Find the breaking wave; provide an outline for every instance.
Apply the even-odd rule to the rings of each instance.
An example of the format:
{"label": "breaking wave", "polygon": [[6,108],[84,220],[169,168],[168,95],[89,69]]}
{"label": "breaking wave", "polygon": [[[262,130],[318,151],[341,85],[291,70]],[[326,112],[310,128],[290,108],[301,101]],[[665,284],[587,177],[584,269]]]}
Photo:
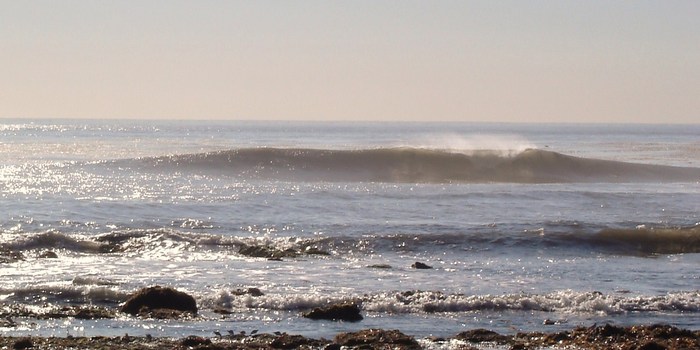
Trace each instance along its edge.
{"label": "breaking wave", "polygon": [[0,249],[4,252],[26,253],[47,250],[59,250],[86,254],[119,254],[170,257],[189,253],[216,254],[220,256],[241,256],[258,258],[314,256],[333,256],[341,258],[358,254],[380,254],[384,252],[441,251],[445,249],[467,251],[478,250],[541,249],[582,250],[634,255],[700,253],[700,225],[685,227],[660,227],[608,228],[598,229],[582,225],[575,228],[565,228],[555,231],[540,230],[520,232],[512,232],[495,228],[481,228],[465,232],[458,229],[441,228],[429,233],[402,233],[375,235],[325,237],[220,235],[197,232],[186,232],[168,228],[118,230],[98,235],[89,236],[52,231],[6,235],[0,243]]}
{"label": "breaking wave", "polygon": [[481,150],[462,152],[446,150],[400,147],[390,148],[347,150],[283,148],[248,148],[205,153],[115,161],[118,166],[132,166],[158,170],[165,169],[176,171],[200,171],[263,179],[277,179],[295,181],[363,182],[468,183],[560,183],[583,182],[700,182],[700,168],[690,168],[643,164],[575,157],[545,150],[529,149],[523,151]]}
{"label": "breaking wave", "polygon": [[700,224],[693,227],[683,228],[654,228],[640,227],[632,229],[603,229],[594,236],[594,240],[600,243],[607,244],[611,244],[645,253],[664,254],[695,253],[700,252]]}
{"label": "breaking wave", "polygon": [[529,311],[579,313],[596,313],[610,315],[631,312],[700,312],[700,291],[694,291],[670,293],[659,296],[634,296],[622,294],[604,294],[596,291],[590,292],[581,292],[565,290],[542,294],[467,295],[461,294],[447,294],[437,291],[409,291],[401,292],[395,291],[359,296],[338,296],[303,294],[267,294],[260,296],[232,293],[225,291],[202,299],[200,303],[209,308],[221,308],[230,310],[255,309],[282,311],[301,311],[336,303],[354,302],[361,305],[362,309],[369,312],[403,314],[490,311]]}

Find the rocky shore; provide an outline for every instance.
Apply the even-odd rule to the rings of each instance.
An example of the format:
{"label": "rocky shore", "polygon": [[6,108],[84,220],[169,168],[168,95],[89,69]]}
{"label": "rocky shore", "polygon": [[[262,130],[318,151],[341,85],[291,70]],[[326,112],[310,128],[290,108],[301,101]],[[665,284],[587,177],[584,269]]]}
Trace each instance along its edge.
{"label": "rocky shore", "polygon": [[404,349],[408,350],[419,349],[509,349],[514,350],[537,349],[590,349],[649,350],[700,349],[700,331],[690,331],[666,325],[619,327],[606,324],[602,326],[580,327],[572,330],[555,333],[518,333],[514,335],[502,335],[488,330],[480,329],[466,331],[449,338],[416,339],[397,330],[368,329],[356,332],[338,334],[332,339],[316,339],[283,333],[269,334],[237,334],[217,335],[210,338],[194,336],[179,339],[150,337],[134,337],[126,335],[119,337],[0,337],[0,349],[156,349],[195,349],[202,350],[255,349],[322,349],[326,350],[345,349]]}
{"label": "rocky shore", "polygon": [[[142,337],[129,336],[111,337],[98,336],[90,337],[8,337],[0,335],[0,349],[192,349],[209,350],[244,349],[322,349],[326,350],[347,349],[458,349],[462,350],[481,349],[507,349],[511,350],[540,349],[588,349],[647,350],[700,349],[700,331],[681,329],[668,325],[642,325],[625,327],[607,324],[582,327],[554,333],[534,332],[503,335],[486,329],[477,329],[465,331],[448,338],[429,338],[417,339],[398,330],[372,329],[337,334],[333,339],[318,339],[278,332],[272,334],[255,331],[223,334],[215,332],[212,337],[190,336],[178,339],[147,335]],[[191,296],[168,287],[153,286],[136,291],[121,307],[118,311],[108,308],[92,306],[65,306],[39,314],[29,308],[0,304],[0,328],[11,328],[17,326],[13,318],[26,317],[41,319],[59,319],[63,318],[88,319],[115,318],[119,312],[141,318],[189,319],[198,313],[196,302]],[[301,316],[306,318],[350,322],[362,321],[361,309],[353,303],[343,303],[315,309]],[[254,287],[247,290],[236,290],[243,295],[262,295],[261,291]]]}

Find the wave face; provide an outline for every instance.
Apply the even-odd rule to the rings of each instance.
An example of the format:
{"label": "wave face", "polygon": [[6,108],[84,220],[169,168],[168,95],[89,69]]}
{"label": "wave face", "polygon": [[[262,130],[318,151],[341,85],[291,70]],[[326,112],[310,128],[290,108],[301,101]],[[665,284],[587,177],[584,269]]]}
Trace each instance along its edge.
{"label": "wave face", "polygon": [[197,254],[208,257],[223,259],[272,256],[276,252],[290,258],[324,259],[330,257],[342,259],[375,254],[402,254],[413,251],[442,252],[447,248],[463,252],[529,250],[535,251],[546,249],[577,252],[584,255],[590,252],[639,256],[662,254],[700,253],[700,224],[691,227],[633,228],[576,229],[558,232],[530,232],[516,233],[499,230],[484,230],[477,232],[414,233],[352,236],[340,235],[333,237],[284,237],[222,235],[179,231],[172,229],[142,229],[120,230],[89,237],[50,231],[8,236],[0,241],[0,256],[12,253],[34,260],[42,251],[57,250],[64,254],[98,255],[117,254],[134,257],[157,257],[167,258]]}
{"label": "wave face", "polygon": [[[403,147],[351,150],[280,148],[247,148],[215,152],[140,159],[135,161],[135,166],[153,169],[189,170],[215,172],[260,179],[274,179],[294,181],[362,182],[437,183],[561,183],[584,182],[694,182],[700,180],[700,168],[693,168],[640,164],[575,157],[549,151],[530,149],[518,153],[485,150],[462,153],[440,150]],[[117,164],[123,166],[123,160]]]}

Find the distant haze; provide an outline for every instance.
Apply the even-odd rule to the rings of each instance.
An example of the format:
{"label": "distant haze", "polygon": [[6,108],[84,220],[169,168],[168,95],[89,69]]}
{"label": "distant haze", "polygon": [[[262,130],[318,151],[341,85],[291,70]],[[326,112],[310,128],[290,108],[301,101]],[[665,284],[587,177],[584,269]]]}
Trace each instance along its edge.
{"label": "distant haze", "polygon": [[0,118],[119,118],[178,119],[457,121],[542,122],[700,123],[700,1],[232,1],[65,1],[5,1],[0,4]]}

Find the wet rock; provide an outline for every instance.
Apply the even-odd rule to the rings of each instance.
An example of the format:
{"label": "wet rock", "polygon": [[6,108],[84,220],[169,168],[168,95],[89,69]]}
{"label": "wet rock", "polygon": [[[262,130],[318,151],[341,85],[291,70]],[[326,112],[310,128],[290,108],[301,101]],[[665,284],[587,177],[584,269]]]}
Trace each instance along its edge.
{"label": "wet rock", "polygon": [[592,333],[595,335],[603,337],[612,337],[624,335],[626,331],[623,327],[615,326],[609,324],[605,324],[604,326],[596,328],[594,328]]}
{"label": "wet rock", "polygon": [[12,263],[17,261],[21,261],[25,259],[23,255],[19,252],[13,251],[9,249],[4,247],[0,247],[0,264],[3,263]]}
{"label": "wet rock", "polygon": [[143,318],[164,319],[177,319],[189,316],[191,313],[178,310],[163,308],[151,309],[144,307],[139,310],[138,316]]}
{"label": "wet rock", "polygon": [[375,265],[371,265],[367,266],[368,268],[381,269],[391,269],[392,267],[391,265],[385,264],[373,264]]}
{"label": "wet rock", "polygon": [[184,346],[189,347],[198,347],[204,345],[211,345],[212,343],[210,339],[205,338],[197,336],[188,336],[183,339],[180,343]]}
{"label": "wet rock", "polygon": [[668,325],[660,325],[652,325],[648,327],[650,333],[653,338],[669,339],[673,338],[692,337],[695,335],[692,331],[681,329]]}
{"label": "wet rock", "polygon": [[273,259],[280,259],[286,257],[296,257],[300,254],[298,252],[292,249],[287,249],[283,251],[272,247],[266,246],[242,245],[239,249],[239,254],[250,257],[264,258]]}
{"label": "wet rock", "polygon": [[413,337],[406,335],[397,330],[368,329],[357,332],[343,333],[336,335],[334,342],[342,346],[355,347],[374,349],[396,348],[410,350],[417,349],[421,349],[421,347]]}
{"label": "wet rock", "polygon": [[472,343],[476,343],[487,342],[501,344],[506,344],[510,342],[511,338],[489,330],[483,329],[476,329],[462,332],[455,336],[456,339],[467,341]]}
{"label": "wet rock", "polygon": [[432,266],[430,266],[424,263],[420,262],[416,262],[410,266],[413,268],[418,269],[432,269]]}
{"label": "wet rock", "polygon": [[317,320],[322,319],[327,320],[355,322],[360,321],[364,318],[360,313],[360,309],[357,305],[350,303],[340,304],[332,305],[326,308],[316,308],[310,312],[303,315],[303,317]]}
{"label": "wet rock", "polygon": [[178,317],[182,315],[177,312],[197,314],[197,307],[195,299],[191,296],[187,294],[168,287],[156,286],[142,289],[130,297],[121,308],[120,311],[133,315],[137,315],[149,312],[169,313],[174,317]]}
{"label": "wet rock", "polygon": [[58,256],[55,252],[51,251],[45,251],[38,256],[39,258],[54,259],[58,258]]}
{"label": "wet rock", "polygon": [[245,295],[249,295],[253,297],[257,297],[264,296],[264,294],[260,289],[256,288],[249,288],[245,289],[237,289],[233,291],[232,292],[233,295],[240,296]]}
{"label": "wet rock", "polygon": [[656,342],[652,341],[650,341],[638,347],[637,350],[665,350],[668,349],[664,346]]}
{"label": "wet rock", "polygon": [[223,307],[217,307],[213,309],[213,312],[222,315],[230,315],[234,313],[230,310]]}
{"label": "wet rock", "polygon": [[300,335],[296,335],[282,334],[273,340],[270,344],[271,347],[277,349],[297,349],[303,346],[311,346],[316,345],[317,341],[305,337]]}
{"label": "wet rock", "polygon": [[321,250],[321,249],[314,247],[306,247],[303,252],[308,255],[322,255],[327,256],[331,255],[329,252]]}
{"label": "wet rock", "polygon": [[546,336],[546,340],[551,343],[557,343],[563,341],[572,339],[571,338],[570,333],[566,331],[563,332],[562,332],[551,334]]}
{"label": "wet rock", "polygon": [[76,319],[91,320],[98,319],[110,319],[115,317],[113,312],[103,308],[92,307],[90,308],[81,308],[75,311],[73,315]]}
{"label": "wet rock", "polygon": [[35,346],[30,338],[24,338],[17,340],[13,345],[13,349],[17,350],[24,349],[32,348]]}

